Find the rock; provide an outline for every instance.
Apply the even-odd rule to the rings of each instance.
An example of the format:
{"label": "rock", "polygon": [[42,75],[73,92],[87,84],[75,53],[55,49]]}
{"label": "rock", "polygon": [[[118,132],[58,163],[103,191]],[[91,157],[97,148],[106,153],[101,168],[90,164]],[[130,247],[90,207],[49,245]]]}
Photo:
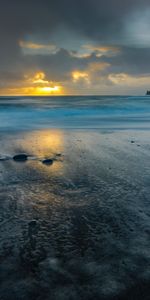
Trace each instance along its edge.
{"label": "rock", "polygon": [[5,161],[11,159],[11,157],[10,156],[6,156],[0,155],[0,161]]}
{"label": "rock", "polygon": [[131,143],[135,143],[135,141],[133,140],[131,140]]}
{"label": "rock", "polygon": [[6,160],[6,158],[2,156],[0,156],[0,161],[2,161]]}
{"label": "rock", "polygon": [[35,235],[37,231],[37,221],[35,220],[31,220],[28,224],[28,234],[31,239],[32,239],[33,235]]}
{"label": "rock", "polygon": [[63,155],[61,153],[57,153],[56,156],[57,157],[61,157]]}
{"label": "rock", "polygon": [[31,227],[35,227],[37,225],[37,221],[35,220],[33,220],[29,222],[29,226]]}
{"label": "rock", "polygon": [[52,165],[53,163],[53,159],[44,159],[42,162],[43,164],[48,165]]}
{"label": "rock", "polygon": [[27,160],[28,158],[29,157],[25,154],[18,154],[14,156],[13,159],[15,161],[22,162]]}

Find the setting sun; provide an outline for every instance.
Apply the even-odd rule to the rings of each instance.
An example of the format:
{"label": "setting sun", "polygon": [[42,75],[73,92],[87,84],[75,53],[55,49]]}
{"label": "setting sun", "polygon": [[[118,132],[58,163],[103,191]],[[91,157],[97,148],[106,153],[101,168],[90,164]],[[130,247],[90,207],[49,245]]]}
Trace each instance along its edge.
{"label": "setting sun", "polygon": [[37,72],[34,76],[33,78],[29,78],[28,81],[33,83],[32,84],[34,85],[33,92],[34,94],[39,95],[46,95],[55,94],[59,94],[63,91],[62,90],[61,86],[56,85],[55,82],[51,81],[48,81],[44,72]]}
{"label": "setting sun", "polygon": [[12,95],[16,96],[16,95],[35,96],[41,96],[58,95],[62,95],[64,94],[64,90],[62,86],[61,86],[59,82],[49,81],[46,75],[42,70],[31,75],[27,74],[24,75],[24,80],[21,81],[20,86],[14,87],[7,89],[3,89],[3,94],[8,95]]}
{"label": "setting sun", "polygon": [[40,88],[41,92],[47,93],[52,92],[59,92],[60,88],[59,86],[55,86],[53,87],[46,87]]}
{"label": "setting sun", "polygon": [[43,95],[59,95],[63,94],[62,88],[61,86],[57,86],[53,85],[55,86],[39,86],[33,87],[26,89],[27,90],[23,92],[24,94],[29,95],[39,96],[41,95],[45,96]]}

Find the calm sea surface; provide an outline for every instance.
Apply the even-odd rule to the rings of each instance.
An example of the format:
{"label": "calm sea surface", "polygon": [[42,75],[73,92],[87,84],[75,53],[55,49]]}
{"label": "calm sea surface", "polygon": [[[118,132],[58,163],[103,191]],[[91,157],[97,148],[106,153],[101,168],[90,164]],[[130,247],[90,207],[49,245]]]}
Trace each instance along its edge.
{"label": "calm sea surface", "polygon": [[70,128],[117,129],[150,129],[150,97],[146,96],[141,97],[135,96],[70,96],[65,97],[0,97],[0,130],[20,130],[50,128]]}

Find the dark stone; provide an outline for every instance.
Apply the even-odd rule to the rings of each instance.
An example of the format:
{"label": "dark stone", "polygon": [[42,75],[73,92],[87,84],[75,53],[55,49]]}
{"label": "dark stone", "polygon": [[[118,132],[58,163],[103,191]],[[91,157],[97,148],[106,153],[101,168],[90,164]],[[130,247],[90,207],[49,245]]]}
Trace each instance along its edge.
{"label": "dark stone", "polygon": [[19,154],[17,155],[16,155],[13,157],[14,161],[22,162],[27,160],[28,158],[29,157],[25,154]]}
{"label": "dark stone", "polygon": [[0,161],[4,161],[8,158],[5,157],[0,157]]}
{"label": "dark stone", "polygon": [[33,220],[29,222],[29,226],[31,227],[35,227],[37,225],[37,221],[35,220]]}
{"label": "dark stone", "polygon": [[[29,237],[33,240],[33,234],[34,235],[35,235],[37,231],[37,226],[38,228],[37,223],[37,221],[35,220],[33,220],[29,222],[28,227],[28,233]],[[32,243],[33,242],[35,241],[32,241]]]}
{"label": "dark stone", "polygon": [[44,159],[42,162],[43,164],[48,165],[52,165],[53,163],[53,159]]}
{"label": "dark stone", "polygon": [[133,140],[131,140],[131,143],[135,143],[135,141]]}
{"label": "dark stone", "polygon": [[61,153],[57,153],[56,156],[57,157],[61,157],[63,155]]}

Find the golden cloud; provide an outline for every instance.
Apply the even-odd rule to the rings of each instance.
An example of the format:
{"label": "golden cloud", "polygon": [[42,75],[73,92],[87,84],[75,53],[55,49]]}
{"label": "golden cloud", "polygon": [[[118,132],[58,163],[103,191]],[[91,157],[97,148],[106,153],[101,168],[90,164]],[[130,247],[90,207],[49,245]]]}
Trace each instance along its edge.
{"label": "golden cloud", "polygon": [[82,80],[86,81],[88,84],[89,80],[89,74],[87,72],[77,71],[78,70],[74,71],[73,70],[72,75],[73,81],[76,82]]}
{"label": "golden cloud", "polygon": [[110,66],[110,64],[109,63],[101,62],[93,62],[89,64],[88,67],[88,72],[90,73],[94,73],[99,72],[106,69],[106,68]]}
{"label": "golden cloud", "polygon": [[89,45],[83,45],[82,47],[91,53],[96,53],[96,56],[99,57],[100,57],[105,54],[105,55],[109,56],[116,55],[121,51],[119,47],[109,46],[98,46],[87,44]]}
{"label": "golden cloud", "polygon": [[147,86],[145,85],[149,86],[150,80],[150,76],[145,76],[137,77],[131,76],[125,73],[120,73],[118,74],[110,74],[108,75],[108,79],[114,84],[116,85],[137,87],[138,86]]}
{"label": "golden cloud", "polygon": [[46,54],[56,54],[59,49],[56,45],[50,44],[41,44],[32,42],[24,41],[20,40],[22,41],[19,41],[19,45],[23,51],[25,55],[26,54],[32,54],[34,53],[39,54],[37,53]]}
{"label": "golden cloud", "polygon": [[103,62],[92,62],[94,63],[90,63],[86,69],[84,71],[76,70],[72,72],[72,78],[74,83],[83,82],[86,84],[94,83],[95,82],[95,78],[97,75],[99,79],[99,73],[98,75],[96,74],[104,70],[108,67],[110,66],[110,64]]}

